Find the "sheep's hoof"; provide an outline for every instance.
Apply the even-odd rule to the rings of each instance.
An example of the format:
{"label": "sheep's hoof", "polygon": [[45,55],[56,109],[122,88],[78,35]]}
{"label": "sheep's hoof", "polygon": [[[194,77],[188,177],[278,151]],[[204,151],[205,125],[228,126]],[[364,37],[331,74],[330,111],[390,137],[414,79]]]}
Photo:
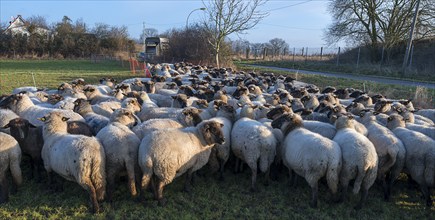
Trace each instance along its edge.
{"label": "sheep's hoof", "polygon": [[167,200],[164,198],[162,198],[158,200],[158,206],[162,207],[166,206]]}

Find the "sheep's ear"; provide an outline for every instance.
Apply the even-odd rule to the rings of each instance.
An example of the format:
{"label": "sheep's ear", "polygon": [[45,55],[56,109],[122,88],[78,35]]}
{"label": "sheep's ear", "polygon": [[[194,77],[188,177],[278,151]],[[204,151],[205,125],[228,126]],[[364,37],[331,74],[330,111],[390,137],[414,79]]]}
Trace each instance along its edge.
{"label": "sheep's ear", "polygon": [[47,121],[46,120],[46,117],[44,116],[45,117],[37,118],[37,119],[43,122]]}
{"label": "sheep's ear", "polygon": [[10,128],[10,124],[9,123],[3,126],[4,129],[9,128]]}
{"label": "sheep's ear", "polygon": [[387,120],[388,121],[392,121],[393,120],[392,117],[388,117]]}
{"label": "sheep's ear", "polygon": [[30,123],[29,122],[29,127],[33,128],[37,128],[38,127],[34,125]]}
{"label": "sheep's ear", "polygon": [[63,117],[62,116],[62,121],[64,121],[64,122],[69,120],[71,118]]}
{"label": "sheep's ear", "polygon": [[355,118],[351,115],[349,115],[348,118],[352,120]]}
{"label": "sheep's ear", "polygon": [[174,98],[174,100],[178,97],[176,96],[171,96],[173,100]]}
{"label": "sheep's ear", "polygon": [[224,127],[224,124],[223,123],[219,123],[220,128]]}

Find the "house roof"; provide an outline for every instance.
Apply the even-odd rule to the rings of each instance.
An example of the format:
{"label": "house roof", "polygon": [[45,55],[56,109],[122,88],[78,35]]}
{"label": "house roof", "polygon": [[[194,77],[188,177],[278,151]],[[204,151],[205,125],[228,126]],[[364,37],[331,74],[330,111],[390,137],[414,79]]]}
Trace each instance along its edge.
{"label": "house roof", "polygon": [[[28,25],[21,15],[17,15],[17,17],[13,19],[13,20],[9,22],[9,26],[2,32],[5,33],[17,34],[19,33],[27,35],[30,35],[30,33],[28,29]],[[47,33],[48,31],[47,29],[38,27],[36,29],[38,33]]]}

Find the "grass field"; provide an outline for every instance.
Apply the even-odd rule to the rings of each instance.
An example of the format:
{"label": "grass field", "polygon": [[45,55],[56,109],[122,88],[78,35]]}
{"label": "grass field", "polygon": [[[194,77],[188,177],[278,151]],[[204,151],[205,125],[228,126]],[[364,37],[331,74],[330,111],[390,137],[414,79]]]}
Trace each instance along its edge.
{"label": "grass field", "polygon": [[[178,178],[164,189],[164,195],[168,200],[167,207],[158,207],[156,201],[152,200],[151,193],[147,193],[143,203],[131,199],[128,193],[126,180],[121,179],[114,195],[114,201],[111,205],[105,201],[102,205],[102,213],[94,215],[88,211],[89,201],[88,194],[80,187],[76,183],[60,180],[64,190],[55,193],[47,188],[45,181],[38,183],[28,178],[31,172],[26,157],[22,162],[24,182],[17,194],[11,196],[8,203],[0,205],[0,219],[334,219],[434,219],[435,213],[435,207],[426,208],[422,195],[417,188],[408,187],[405,174],[394,186],[390,203],[383,201],[383,193],[379,184],[375,184],[369,192],[369,198],[362,210],[356,211],[352,208],[357,202],[360,197],[350,194],[350,201],[339,204],[332,203],[326,185],[320,184],[318,209],[311,209],[308,204],[311,191],[304,180],[300,180],[297,188],[290,187],[287,181],[286,172],[282,172],[277,181],[272,181],[268,187],[263,185],[264,176],[260,174],[257,180],[259,192],[253,193],[249,191],[251,175],[248,169],[239,174],[232,174],[233,165],[231,161],[227,164],[224,181],[219,181],[215,175],[209,175],[197,177],[191,194],[182,191],[184,181],[183,177]],[[105,63],[93,64],[88,61],[10,61],[0,60],[1,93],[7,93],[17,86],[33,85],[29,72],[34,72],[37,86],[57,87],[59,83],[80,77],[91,83],[96,83],[101,76],[112,76],[119,80],[134,76],[118,64],[109,62]],[[363,83],[313,76],[297,75],[299,80],[314,83],[321,87],[326,85],[361,88]],[[366,89],[373,91],[383,90],[388,91],[393,90],[406,97],[416,93],[416,89],[378,85],[379,84],[366,84]],[[435,91],[425,91],[432,98]]]}
{"label": "grass field", "polygon": [[[119,81],[126,78],[135,77],[129,70],[129,65],[126,61],[123,68],[121,63],[112,61],[102,61],[97,63],[93,63],[89,60],[0,60],[0,94],[9,93],[11,92],[13,88],[24,86],[31,86],[52,88],[56,88],[63,82],[69,82],[72,80],[80,77],[86,79],[87,82],[92,83],[97,83],[100,78],[105,77],[113,77]],[[33,76],[35,80],[33,82]]]}

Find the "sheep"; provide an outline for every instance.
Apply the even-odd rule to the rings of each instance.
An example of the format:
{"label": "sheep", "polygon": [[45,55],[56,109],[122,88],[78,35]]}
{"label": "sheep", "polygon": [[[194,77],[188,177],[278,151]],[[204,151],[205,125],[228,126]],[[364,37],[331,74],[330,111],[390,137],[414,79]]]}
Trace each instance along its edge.
{"label": "sheep", "polygon": [[85,96],[86,94],[87,99],[91,101],[91,104],[97,104],[101,102],[108,101],[117,101],[117,99],[115,97],[102,94],[98,89],[97,86],[91,85],[85,85],[83,89]]}
{"label": "sheep", "polygon": [[44,143],[41,154],[44,162],[44,166],[48,174],[49,182],[51,182],[51,177],[50,173],[53,171],[57,173],[67,180],[76,182],[90,194],[91,205],[93,212],[100,212],[98,201],[104,200],[106,183],[105,164],[105,156],[104,149],[98,139],[94,137],[89,137],[81,135],[72,135],[67,133],[67,122],[68,118],[64,116],[61,112],[51,112],[38,119],[43,122],[43,133]]}
{"label": "sheep", "polygon": [[418,183],[425,199],[428,207],[432,206],[430,188],[435,186],[435,141],[422,133],[410,130],[405,128],[405,119],[401,116],[397,114],[392,114],[388,119],[387,126],[403,143],[406,149],[406,158],[405,165],[406,169],[409,173],[414,181]]}
{"label": "sheep", "polygon": [[118,109],[121,108],[121,103],[117,101],[104,101],[106,102],[101,102],[95,105],[92,105],[92,109],[94,112],[95,113],[109,118],[112,114],[114,110],[114,109]]}
{"label": "sheep", "polygon": [[398,177],[404,166],[406,154],[406,150],[401,140],[396,137],[390,130],[377,122],[375,114],[369,111],[367,112],[360,112],[360,118],[361,122],[367,127],[368,133],[367,137],[373,144],[376,150],[379,159],[378,168],[377,178],[382,181],[383,186],[384,190],[384,199],[389,200],[391,192],[391,188],[393,183]]}
{"label": "sheep", "polygon": [[368,191],[375,181],[377,176],[378,164],[378,157],[376,153],[376,150],[372,142],[365,136],[359,133],[355,129],[354,120],[351,115],[341,115],[336,120],[335,124],[337,132],[333,140],[338,143],[341,149],[343,158],[343,163],[340,175],[340,184],[342,188],[342,193],[341,200],[345,200],[347,195],[347,190],[350,180],[355,179],[353,191],[354,195],[358,193],[362,186],[362,191],[361,198],[355,209],[361,209],[366,200],[368,195]]}
{"label": "sheep", "polygon": [[405,127],[410,130],[416,131],[422,133],[427,136],[435,140],[435,126],[427,126],[414,124],[410,123],[406,123],[406,125]]}
{"label": "sheep", "polygon": [[317,207],[318,189],[318,181],[324,176],[326,176],[328,186],[334,197],[336,197],[340,171],[342,164],[342,156],[340,147],[337,143],[318,134],[303,128],[303,121],[300,115],[292,113],[286,113],[272,121],[272,127],[279,129],[282,131],[285,137],[283,144],[283,149],[282,156],[284,165],[289,169],[290,177],[296,179],[296,176],[293,176],[293,172],[305,178],[312,190],[312,195],[310,203],[310,206],[314,208]]}
{"label": "sheep", "polygon": [[[243,117],[234,123],[231,133],[231,148],[234,155],[244,162],[248,164],[252,172],[251,183],[251,191],[256,191],[257,164],[259,164],[259,169],[265,174],[266,182],[264,183],[268,184],[269,178],[270,166],[274,160],[276,153],[276,149],[277,141],[271,129],[259,122],[249,118]],[[237,163],[236,168],[237,170]]]}
{"label": "sheep", "polygon": [[415,115],[413,112],[405,110],[404,111],[400,111],[399,109],[398,113],[404,118],[406,122],[419,125],[430,126],[435,126],[434,122],[431,120],[423,116],[419,115]]}
{"label": "sheep", "polygon": [[126,108],[131,110],[136,113],[141,111],[141,106],[136,98],[126,98],[121,102],[121,106],[122,108]]}
{"label": "sheep", "polygon": [[116,176],[122,171],[126,170],[128,177],[128,184],[131,196],[136,197],[137,196],[136,185],[136,179],[135,175],[138,170],[138,165],[137,161],[138,153],[138,149],[140,144],[140,140],[130,129],[127,125],[133,125],[137,124],[136,118],[131,110],[127,109],[118,109],[113,114],[111,118],[110,124],[109,124],[98,132],[96,136],[102,143],[106,157],[106,166],[107,188],[107,196],[109,201],[112,201],[112,196],[114,189]]}
{"label": "sheep", "polygon": [[305,109],[309,109],[313,110],[317,108],[319,105],[320,104],[316,96],[312,95],[307,95],[305,96],[300,99],[304,105],[305,107]]}
{"label": "sheep", "polygon": [[142,108],[142,110],[136,115],[142,120],[140,121],[144,121],[155,118],[175,118],[177,114],[178,114],[183,110],[180,108],[160,107],[151,107],[147,108]]}
{"label": "sheep", "polygon": [[32,171],[31,176],[32,178],[35,177],[37,181],[40,181],[40,171],[43,170],[43,162],[41,156],[41,151],[44,143],[42,135],[42,127],[35,127],[34,125],[30,124],[28,120],[21,118],[17,118],[10,120],[8,124],[3,127],[6,128],[10,128],[11,135],[18,141],[22,154],[30,156],[30,166]]}
{"label": "sheep", "polygon": [[433,122],[435,122],[435,109],[421,109],[415,112],[414,113],[414,114],[423,116],[429,119]]}
{"label": "sheep", "polygon": [[142,139],[147,134],[154,130],[166,128],[178,128],[195,126],[201,122],[202,120],[200,116],[201,111],[193,107],[189,107],[182,110],[175,118],[171,119],[167,118],[160,118],[147,120],[136,126],[132,129],[139,139]]}
{"label": "sheep", "polygon": [[9,170],[12,175],[13,182],[12,193],[15,193],[18,186],[22,185],[22,175],[20,166],[21,158],[21,152],[20,147],[17,141],[11,136],[5,133],[0,132],[0,204],[7,202],[9,198],[8,174]]}
{"label": "sheep", "polygon": [[10,134],[10,132],[8,128],[4,128],[9,122],[11,120],[20,117],[17,114],[12,111],[8,109],[0,109],[0,132],[4,132]]}
{"label": "sheep", "polygon": [[142,174],[141,188],[143,193],[148,188],[150,181],[154,181],[153,185],[155,188],[155,198],[162,207],[165,203],[163,196],[163,190],[164,186],[172,182],[173,179],[187,172],[187,176],[184,190],[189,191],[190,182],[193,172],[199,169],[207,163],[212,147],[216,144],[223,144],[225,141],[222,129],[223,125],[213,121],[204,121],[194,127],[167,129],[161,129],[150,133],[143,138],[140,145],[138,159],[143,175]]}
{"label": "sheep", "polygon": [[109,118],[106,117],[98,114],[94,113],[91,105],[89,101],[87,100],[82,99],[78,99],[73,103],[75,104],[74,111],[80,114],[84,118],[86,123],[92,128],[92,133],[95,135],[103,128],[109,123]]}
{"label": "sheep", "polygon": [[9,108],[21,117],[26,119],[32,124],[36,126],[41,126],[43,123],[37,119],[52,111],[61,112],[67,116],[71,118],[72,121],[84,121],[83,117],[76,113],[70,110],[54,109],[46,108],[38,106],[33,104],[28,96],[24,94],[15,94],[17,95],[12,95],[7,98],[0,103],[0,107],[7,107]]}
{"label": "sheep", "polygon": [[224,125],[223,130],[224,137],[226,141],[224,144],[218,144],[213,148],[209,159],[209,163],[212,167],[212,171],[220,170],[220,179],[223,180],[224,167],[229,158],[231,150],[230,143],[231,145],[231,135],[232,125],[235,119],[235,111],[233,107],[226,104],[221,105],[217,108],[219,109],[215,117],[208,120],[215,121]]}

